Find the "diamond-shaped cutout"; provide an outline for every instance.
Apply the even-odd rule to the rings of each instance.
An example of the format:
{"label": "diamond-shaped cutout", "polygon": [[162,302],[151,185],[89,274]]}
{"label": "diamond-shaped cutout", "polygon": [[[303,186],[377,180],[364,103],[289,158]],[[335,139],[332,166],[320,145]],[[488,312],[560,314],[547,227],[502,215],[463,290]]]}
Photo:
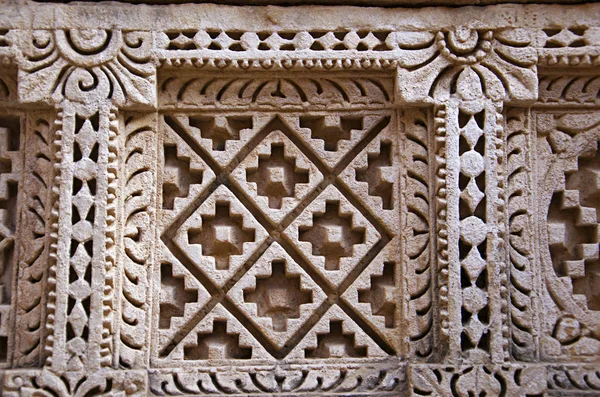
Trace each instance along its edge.
{"label": "diamond-shaped cutout", "polygon": [[249,270],[228,293],[232,300],[240,303],[239,307],[248,317],[278,348],[282,348],[288,340],[307,320],[324,301],[327,297],[318,286],[298,264],[292,259],[278,243],[273,243]]}
{"label": "diamond-shaped cutout", "polygon": [[265,124],[269,119],[265,116],[239,115],[200,115],[185,115],[165,116],[165,121],[171,129],[177,132],[186,134],[218,163],[222,167],[226,167],[239,152],[256,134]]}
{"label": "diamond-shaped cutout", "polygon": [[68,317],[68,320],[71,325],[71,327],[75,336],[81,336],[84,330],[88,324],[88,314],[84,308],[81,302],[79,300],[73,307]]}
{"label": "diamond-shaped cutout", "polygon": [[225,32],[221,32],[214,41],[221,49],[228,49],[234,42]]}
{"label": "diamond-shaped cutout", "polygon": [[94,204],[94,197],[92,196],[87,182],[85,182],[73,198],[72,203],[77,210],[78,214],[80,218],[86,218],[92,205]]}
{"label": "diamond-shaped cutout", "polygon": [[328,186],[294,221],[284,232],[288,239],[298,246],[303,256],[319,273],[323,275],[332,286],[338,286],[361,259],[381,237],[379,233],[371,223],[333,186]]}
{"label": "diamond-shaped cutout", "polygon": [[461,192],[460,197],[468,206],[471,212],[474,213],[477,207],[485,195],[481,192],[476,183],[474,178],[472,178],[465,189]]}
{"label": "diamond-shaped cutout", "polygon": [[244,263],[258,246],[264,242],[268,235],[265,229],[257,222],[253,216],[239,201],[227,187],[221,185],[197,210],[193,212],[185,222],[176,230],[173,240],[186,258],[190,261],[218,286],[222,286]]}
{"label": "diamond-shaped cutout", "polygon": [[559,33],[552,36],[548,38],[547,42],[556,45],[566,47],[573,43],[574,41],[578,40],[582,40],[582,36],[574,33],[568,29],[562,29]]}
{"label": "diamond-shaped cutout", "polygon": [[367,47],[370,50],[372,50],[377,46],[381,44],[381,40],[376,37],[371,31],[367,35],[362,41]]}
{"label": "diamond-shaped cutout", "polygon": [[188,49],[188,48],[191,44],[193,49],[193,40],[183,34],[179,34],[178,36],[170,41],[170,44],[178,49]]}
{"label": "diamond-shaped cutout", "polygon": [[473,345],[477,346],[483,334],[487,329],[487,327],[481,323],[481,321],[474,315],[470,320],[468,326],[464,327],[464,331],[468,336]]}
{"label": "diamond-shaped cutout", "polygon": [[70,263],[72,267],[76,272],[78,277],[83,278],[87,269],[87,268],[90,263],[92,258],[87,251],[84,244],[78,244],[77,249],[76,247],[75,253],[71,258]]}
{"label": "diamond-shaped cutout", "polygon": [[336,44],[340,43],[340,40],[336,38],[336,37],[333,32],[327,32],[327,33],[316,40],[317,41],[327,50],[333,48]]}
{"label": "diamond-shaped cutout", "polygon": [[365,116],[349,115],[310,115],[297,118],[286,118],[290,125],[294,125],[294,129],[301,135],[328,168],[333,169],[342,158],[378,123],[382,121],[383,117],[369,115]]}
{"label": "diamond-shaped cutout", "polygon": [[88,157],[94,148],[98,141],[98,137],[99,133],[94,129],[90,120],[85,120],[75,136],[75,140],[77,143],[77,148],[81,153],[82,157]]}
{"label": "diamond-shaped cutout", "polygon": [[264,139],[231,174],[230,179],[275,222],[279,222],[297,206],[299,202],[323,180],[323,175],[293,143],[281,131],[275,131]]}
{"label": "diamond-shaped cutout", "polygon": [[469,253],[464,260],[461,261],[461,265],[465,270],[471,281],[474,282],[479,276],[481,272],[486,265],[486,261],[482,258],[480,253],[478,249],[472,248]]}
{"label": "diamond-shaped cutout", "polygon": [[483,134],[483,130],[479,126],[476,121],[475,117],[471,117],[465,126],[461,131],[461,135],[465,137],[470,148],[474,148],[482,134]]}
{"label": "diamond-shaped cutout", "polygon": [[401,299],[399,275],[399,263],[393,259],[394,243],[390,242],[373,260],[357,279],[342,295],[342,299],[357,309],[358,313],[379,332],[383,334],[390,343],[394,343],[397,350],[400,346],[397,334],[400,323],[400,307],[399,303]]}

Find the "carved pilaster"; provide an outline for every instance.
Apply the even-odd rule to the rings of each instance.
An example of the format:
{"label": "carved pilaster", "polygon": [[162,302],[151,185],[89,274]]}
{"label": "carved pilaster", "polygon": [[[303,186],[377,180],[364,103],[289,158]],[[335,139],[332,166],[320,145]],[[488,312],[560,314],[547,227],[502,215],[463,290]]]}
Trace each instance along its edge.
{"label": "carved pilaster", "polygon": [[395,36],[402,55],[398,72],[398,91],[402,102],[413,104],[434,104],[436,144],[443,153],[437,161],[438,239],[438,258],[441,324],[443,334],[449,338],[449,359],[463,358],[477,362],[503,362],[508,356],[506,303],[508,275],[505,256],[505,205],[502,193],[504,185],[503,103],[531,101],[537,96],[537,83],[535,66],[535,51],[531,48],[527,31],[519,29],[497,30],[477,30],[460,27],[453,30],[443,30],[436,33],[426,32],[399,32]]}
{"label": "carved pilaster", "polygon": [[[23,32],[20,38],[19,98],[23,103],[52,104],[57,108],[55,139],[44,130],[34,136],[48,145],[52,142],[55,147],[54,159],[47,153],[41,158],[54,163],[54,207],[52,211],[50,233],[50,258],[48,273],[48,290],[46,334],[46,366],[49,372],[36,373],[33,385],[54,389],[59,394],[76,394],[77,390],[85,387],[104,389],[112,376],[122,377],[126,374],[99,371],[119,364],[115,352],[115,331],[128,332],[120,326],[119,312],[127,321],[136,315],[129,309],[119,310],[122,293],[118,288],[131,289],[128,284],[121,282],[123,261],[117,263],[122,234],[116,232],[120,223],[117,198],[121,190],[130,191],[129,185],[119,186],[118,178],[128,173],[126,166],[121,168],[118,161],[121,148],[118,108],[146,107],[155,103],[154,69],[150,56],[151,41],[149,33],[123,32],[117,29],[63,30]],[[35,270],[35,258],[24,271],[38,274],[45,280],[45,268]],[[31,323],[37,310],[22,313],[19,321]],[[149,299],[148,294],[124,294],[130,299]],[[30,340],[39,335],[18,338],[21,344],[36,344]],[[28,353],[19,363],[24,364],[37,360]],[[29,381],[15,375],[15,382],[27,387]],[[64,381],[57,382],[51,372],[58,373]],[[42,246],[38,249],[40,257],[45,254]],[[125,213],[130,224],[131,210]],[[121,338],[116,337],[117,345],[121,346]],[[128,269],[130,277],[135,271]],[[10,378],[7,384],[10,391]]]}

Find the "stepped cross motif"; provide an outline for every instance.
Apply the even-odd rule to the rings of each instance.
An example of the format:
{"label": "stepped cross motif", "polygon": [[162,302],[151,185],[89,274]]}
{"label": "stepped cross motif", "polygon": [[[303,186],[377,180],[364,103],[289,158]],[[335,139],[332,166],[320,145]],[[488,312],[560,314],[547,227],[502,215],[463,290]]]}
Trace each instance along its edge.
{"label": "stepped cross motif", "polygon": [[194,346],[185,346],[184,351],[184,355],[187,360],[226,359],[247,359],[251,358],[252,352],[252,348],[244,347],[240,346],[239,339],[239,335],[227,332],[227,322],[218,320],[213,323],[212,333],[199,333],[197,339],[197,344]]}
{"label": "stepped cross motif", "polygon": [[273,328],[275,332],[283,332],[287,331],[287,320],[291,318],[300,318],[300,306],[312,302],[312,293],[301,289],[299,276],[293,277],[288,277],[285,271],[285,263],[275,260],[272,264],[272,275],[267,278],[258,278],[256,290],[244,290],[244,301],[256,303],[258,307],[258,315],[262,317],[271,317],[273,324]]}
{"label": "stepped cross motif", "polygon": [[354,229],[352,223],[352,215],[345,215],[340,213],[340,202],[327,202],[324,214],[315,214],[313,217],[313,227],[306,229],[300,231],[299,237],[300,241],[311,242],[313,255],[317,255],[324,256],[326,260],[325,265],[325,270],[335,270],[339,269],[341,258],[352,256],[352,246],[364,243],[365,235],[365,231],[360,229]]}
{"label": "stepped cross motif", "polygon": [[253,229],[248,230],[244,229],[241,217],[231,214],[229,203],[217,203],[214,216],[202,216],[202,229],[190,229],[188,233],[190,244],[201,244],[204,255],[215,257],[216,267],[217,270],[229,270],[230,256],[243,254],[243,244],[247,242],[253,242],[255,239],[255,234]]}
{"label": "stepped cross motif", "polygon": [[268,197],[268,204],[270,208],[280,209],[282,205],[282,201],[283,197],[294,197],[295,189],[296,184],[309,182],[309,174],[307,170],[297,169],[295,160],[285,157],[283,145],[273,145],[271,147],[271,157],[259,156],[259,162],[257,170],[247,170],[247,178],[248,182],[255,182],[258,187],[258,194],[262,196]]}

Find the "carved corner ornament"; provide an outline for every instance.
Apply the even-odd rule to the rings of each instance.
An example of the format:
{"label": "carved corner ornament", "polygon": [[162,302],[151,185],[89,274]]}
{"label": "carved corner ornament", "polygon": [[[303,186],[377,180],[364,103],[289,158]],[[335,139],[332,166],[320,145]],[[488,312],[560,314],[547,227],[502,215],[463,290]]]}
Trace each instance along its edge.
{"label": "carved corner ornament", "polygon": [[406,103],[414,103],[447,100],[454,92],[464,100],[474,100],[482,95],[492,100],[513,103],[530,103],[537,98],[537,50],[531,45],[533,31],[527,29],[515,28],[493,30],[468,28],[464,26],[435,32],[396,32],[393,42],[399,53],[399,78],[398,85],[400,100]]}
{"label": "carved corner ornament", "polygon": [[100,100],[110,99],[115,106],[154,106],[156,101],[155,82],[155,69],[152,59],[152,36],[150,32],[122,31],[118,29],[58,29],[54,30],[37,30],[24,33],[21,37],[21,49],[19,75],[19,98],[24,103],[57,103],[65,99],[75,102],[90,103]]}

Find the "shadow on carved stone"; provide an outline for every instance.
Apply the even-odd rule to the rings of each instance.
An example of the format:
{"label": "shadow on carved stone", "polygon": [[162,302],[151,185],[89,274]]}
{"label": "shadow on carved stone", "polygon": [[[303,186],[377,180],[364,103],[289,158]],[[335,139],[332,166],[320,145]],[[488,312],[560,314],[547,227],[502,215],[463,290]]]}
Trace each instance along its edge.
{"label": "shadow on carved stone", "polygon": [[313,215],[313,226],[310,228],[300,228],[299,241],[311,242],[313,255],[325,256],[325,270],[338,270],[340,266],[340,258],[349,257],[353,255],[353,246],[365,243],[365,233],[364,229],[354,228],[352,224],[352,215],[341,214],[339,202],[331,201],[327,201],[325,213]]}
{"label": "shadow on carved stone", "polygon": [[581,156],[578,160],[578,166],[576,171],[568,172],[566,178],[566,190],[554,192],[548,215],[548,220],[550,236],[550,250],[553,263],[556,273],[561,277],[570,277],[572,281],[574,294],[584,297],[590,310],[600,310],[600,292],[598,288],[600,281],[600,227],[598,222],[600,213],[600,151],[596,151],[595,155],[590,157]]}
{"label": "shadow on carved stone", "polygon": [[383,274],[380,276],[371,275],[371,290],[358,290],[358,301],[361,303],[369,303],[371,306],[371,311],[373,315],[382,316],[385,318],[385,324],[386,328],[394,328],[396,323],[396,313],[395,292],[397,288],[395,280],[396,264],[393,262],[384,262]]}
{"label": "shadow on carved stone", "polygon": [[250,359],[252,355],[252,348],[239,346],[239,334],[232,334],[227,332],[227,321],[223,320],[215,320],[213,323],[213,328],[211,333],[198,333],[197,341],[196,345],[188,345],[184,346],[184,359],[189,360],[208,360],[231,359]]}
{"label": "shadow on carved stone", "polygon": [[327,334],[317,334],[317,347],[314,349],[306,349],[306,358],[331,358],[354,357],[366,357],[367,353],[367,349],[364,347],[356,346],[355,341],[355,337],[353,333],[343,332],[343,321],[331,321],[329,327],[331,331]]}
{"label": "shadow on carved stone", "polygon": [[176,196],[184,198],[188,196],[190,184],[202,184],[203,180],[203,174],[202,170],[194,170],[190,168],[190,159],[180,158],[177,155],[177,150],[175,146],[165,145],[164,150],[164,166],[163,189],[163,208],[168,209],[173,209]]}
{"label": "shadow on carved stone", "polygon": [[273,144],[271,147],[271,154],[269,157],[263,156],[259,156],[258,168],[255,170],[247,170],[247,181],[256,183],[258,187],[258,194],[262,196],[268,197],[268,204],[270,208],[277,209],[281,209],[283,197],[294,197],[295,189],[296,184],[309,182],[309,174],[307,170],[297,169],[295,159],[285,157],[283,145],[277,145]]}
{"label": "shadow on carved stone", "polygon": [[302,290],[300,283],[300,276],[291,277],[286,274],[285,267],[285,263],[280,261],[273,261],[271,265],[272,269],[272,274],[268,277],[257,277],[256,288],[253,290],[248,289],[244,290],[244,301],[255,303],[258,308],[258,315],[261,317],[270,317],[272,320],[274,332],[283,332],[287,331],[287,321],[290,317],[295,319],[300,318],[300,306],[308,303],[312,303],[312,292]]}
{"label": "shadow on carved stone", "polygon": [[203,224],[201,229],[190,229],[188,233],[190,244],[201,244],[204,255],[215,257],[216,267],[217,270],[229,270],[230,256],[242,254],[244,242],[255,242],[255,234],[253,229],[244,229],[242,218],[231,213],[229,203],[217,203],[214,216],[202,216]]}

